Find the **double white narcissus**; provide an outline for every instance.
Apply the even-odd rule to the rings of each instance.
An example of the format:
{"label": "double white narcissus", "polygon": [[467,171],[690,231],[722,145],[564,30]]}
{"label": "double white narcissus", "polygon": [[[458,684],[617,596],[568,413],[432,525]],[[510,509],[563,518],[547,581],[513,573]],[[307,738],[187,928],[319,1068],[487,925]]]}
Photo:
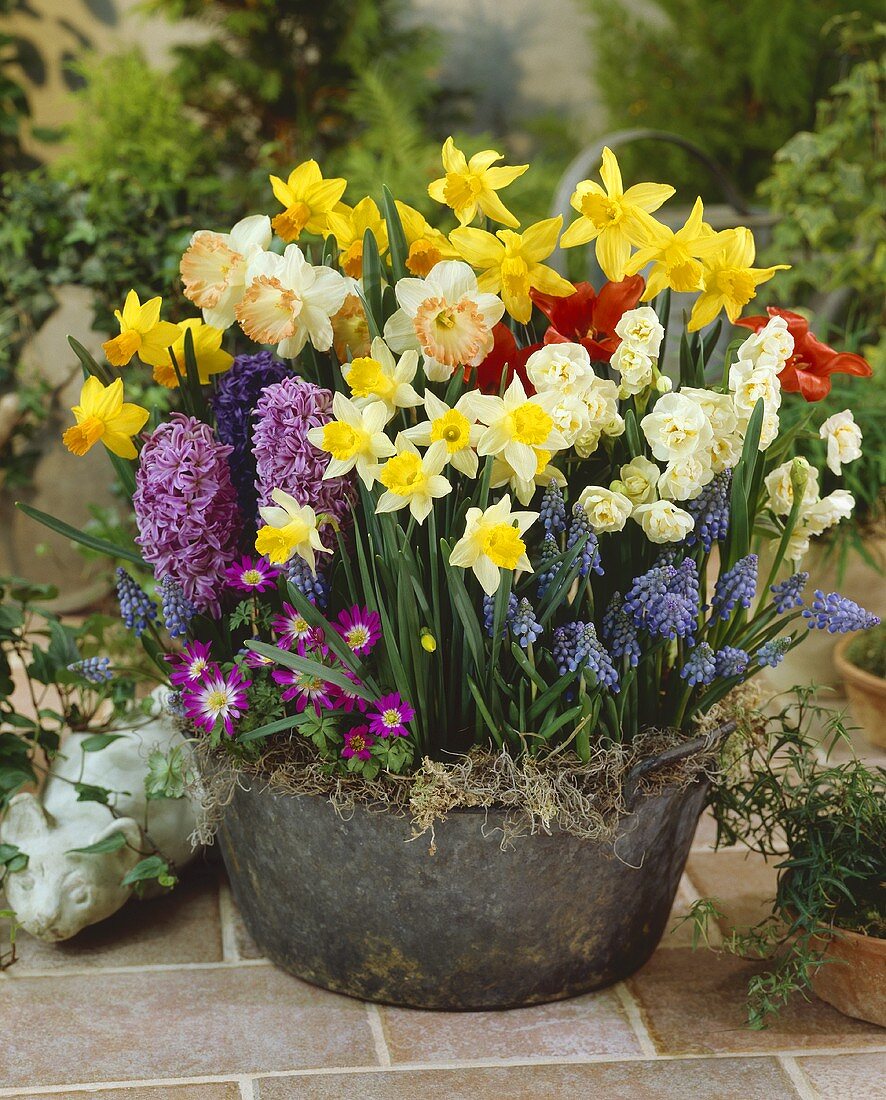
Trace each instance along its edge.
{"label": "double white narcissus", "polygon": [[695,402],[679,393],[671,392],[662,396],[655,405],[653,411],[641,419],[641,426],[656,458],[665,461],[681,460],[709,447],[713,434],[710,424],[702,408]]}
{"label": "double white narcissus", "polygon": [[862,456],[862,434],[850,410],[845,410],[829,417],[822,423],[819,433],[821,439],[827,441],[827,466],[837,475],[842,474],[842,464],[853,461]]}
{"label": "double white narcissus", "polygon": [[235,310],[245,291],[247,268],[254,255],[269,248],[272,237],[271,221],[266,215],[253,215],[238,221],[228,234],[199,229],[194,233],[180,263],[180,272],[185,296],[203,311],[204,322],[216,328],[225,330],[235,321]]}
{"label": "double white narcissus", "polygon": [[502,397],[471,393],[465,407],[486,427],[479,439],[476,450],[479,455],[500,455],[512,468],[519,478],[527,480],[534,478],[538,462],[537,449],[551,452],[565,448],[565,440],[555,426],[553,419],[537,398],[528,398],[519,378],[515,376]]}
{"label": "double white narcissus", "polygon": [[324,474],[324,480],[341,476],[354,468],[368,490],[378,477],[380,459],[392,457],[396,452],[396,447],[383,430],[387,420],[387,411],[384,402],[374,401],[361,410],[340,392],[333,396],[333,412],[335,419],[323,425],[311,428],[306,435],[310,443],[331,456]]}
{"label": "double white narcissus", "polygon": [[411,384],[418,370],[418,352],[406,351],[397,362],[382,337],[375,337],[372,342],[369,356],[356,358],[342,367],[342,373],[351,390],[353,401],[359,409],[375,401],[381,401],[385,406],[388,419],[393,418],[398,408],[410,408],[422,405],[423,400]]}
{"label": "double white narcissus", "polygon": [[377,503],[376,512],[391,512],[407,506],[417,523],[422,524],[432,510],[434,500],[450,493],[452,485],[441,473],[446,461],[446,455],[440,450],[428,450],[422,457],[415,447],[406,440],[401,440],[401,448],[396,455],[388,460],[378,473],[378,480],[385,488]]}
{"label": "double white narcissus", "polygon": [[694,518],[687,512],[668,500],[658,500],[637,506],[631,516],[640,526],[647,538],[652,542],[662,544],[682,541],[694,526]]}
{"label": "double white narcissus", "polygon": [[624,494],[601,486],[587,486],[579,496],[579,502],[583,507],[596,534],[621,531],[624,527],[633,510],[632,500]]}
{"label": "double white narcissus", "polygon": [[306,561],[312,572],[316,574],[315,552],[332,553],[321,543],[316,514],[310,506],[300,504],[291,496],[280,489],[274,489],[271,495],[274,505],[261,507],[259,511],[265,525],[258,530],[255,542],[255,550],[274,564],[284,565],[294,554]]}
{"label": "double white narcissus", "polygon": [[427,447],[429,452],[442,454],[446,463],[472,479],[477,475],[479,461],[475,450],[484,429],[469,410],[470,395],[463,395],[452,408],[429,390],[425,394],[424,403],[427,420],[404,430],[399,434],[414,444]]}
{"label": "double white narcissus", "polygon": [[466,515],[465,533],[452,549],[448,563],[454,567],[473,570],[485,592],[490,596],[497,591],[501,578],[500,569],[532,571],[523,537],[526,531],[538,517],[538,513],[529,511],[511,512],[511,496],[505,495],[499,502],[485,509],[470,508]]}
{"label": "double white narcissus", "polygon": [[297,245],[289,244],[282,255],[269,252],[258,252],[250,262],[246,276],[246,289],[234,312],[246,335],[259,344],[275,344],[279,355],[285,359],[297,356],[308,341],[319,351],[328,351],[333,341],[331,318],[342,307],[350,285],[340,274],[327,267],[310,265]]}
{"label": "double white narcissus", "polygon": [[395,283],[395,294],[400,307],[385,323],[384,336],[389,347],[398,353],[412,349],[422,351],[425,374],[433,381],[447,381],[458,366],[476,366],[486,357],[494,343],[492,329],[504,314],[504,305],[499,297],[479,290],[477,279],[469,265],[461,261],[442,261],[433,268],[425,279],[405,278]]}
{"label": "double white narcissus", "polygon": [[621,466],[619,473],[620,480],[619,491],[624,493],[635,507],[647,503],[655,498],[657,482],[660,476],[660,470],[657,464],[642,456],[638,456],[629,463]]}

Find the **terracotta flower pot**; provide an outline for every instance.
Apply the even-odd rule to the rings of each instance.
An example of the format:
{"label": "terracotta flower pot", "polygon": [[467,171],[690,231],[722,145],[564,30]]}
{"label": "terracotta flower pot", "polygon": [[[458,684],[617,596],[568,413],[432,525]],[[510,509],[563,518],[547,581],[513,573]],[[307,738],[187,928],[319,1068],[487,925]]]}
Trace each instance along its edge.
{"label": "terracotta flower pot", "polygon": [[886,940],[849,931],[841,931],[840,935],[829,940],[825,952],[827,960],[812,977],[812,986],[816,995],[846,1015],[886,1027]]}
{"label": "terracotta flower pot", "polygon": [[843,682],[854,718],[868,740],[877,747],[886,748],[886,680],[864,670],[853,664],[847,659],[846,652],[853,639],[852,634],[841,639],[834,652],[834,665]]}

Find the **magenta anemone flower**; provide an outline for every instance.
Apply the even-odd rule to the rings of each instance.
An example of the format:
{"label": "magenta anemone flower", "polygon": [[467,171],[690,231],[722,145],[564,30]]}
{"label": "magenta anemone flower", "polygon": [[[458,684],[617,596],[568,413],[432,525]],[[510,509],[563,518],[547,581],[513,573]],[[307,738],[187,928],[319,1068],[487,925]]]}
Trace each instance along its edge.
{"label": "magenta anemone flower", "polygon": [[368,654],[381,636],[381,626],[380,617],[377,612],[355,605],[348,610],[343,610],[337,618],[336,627],[351,650],[358,655]]}
{"label": "magenta anemone flower", "polygon": [[392,693],[378,699],[373,705],[377,710],[369,715],[371,732],[382,738],[393,736],[408,736],[406,725],[415,715],[415,711],[408,702],[403,701],[398,693]]}
{"label": "magenta anemone flower", "polygon": [[370,749],[376,739],[369,730],[368,726],[364,724],[345,732],[344,737],[344,746],[341,752],[341,756],[346,759],[354,757],[367,762],[371,757]]}
{"label": "magenta anemone flower", "polygon": [[309,703],[313,705],[315,712],[320,715],[322,707],[330,708],[332,703],[329,693],[329,685],[321,678],[312,674],[289,669],[275,669],[272,673],[273,681],[286,688],[280,696],[283,701],[295,701],[295,708],[298,713],[304,711]]}
{"label": "magenta anemone flower", "polygon": [[290,650],[309,636],[311,630],[310,626],[301,613],[294,608],[289,602],[283,602],[283,614],[275,618],[272,623],[272,627],[277,636],[277,643],[280,648]]}
{"label": "magenta anemone flower", "polygon": [[[271,658],[257,652],[245,646],[241,651],[245,664],[249,667],[254,669],[265,668],[275,665],[275,661]],[[261,641],[261,637],[253,637],[251,641]]]}
{"label": "magenta anemone flower", "polygon": [[170,682],[180,688],[186,688],[202,681],[207,673],[212,667],[210,659],[211,653],[211,644],[195,640],[187,645],[181,653],[171,654],[166,655],[165,660],[175,663],[170,675]]}
{"label": "magenta anemone flower", "polygon": [[229,586],[242,592],[261,593],[276,586],[280,570],[271,564],[264,558],[252,558],[246,555],[225,570],[225,576]]}
{"label": "magenta anemone flower", "polygon": [[240,669],[235,666],[226,675],[214,665],[199,684],[182,690],[182,698],[185,714],[194,724],[211,732],[221,719],[226,735],[233,736],[236,722],[248,708],[247,689],[252,681],[243,679]]}
{"label": "magenta anemone flower", "polygon": [[[353,692],[334,684],[329,684],[329,693],[333,708],[342,710],[349,713],[355,710],[365,712],[368,706],[368,702],[360,696]],[[355,674],[343,666],[340,670],[355,685],[362,686],[360,681]]]}

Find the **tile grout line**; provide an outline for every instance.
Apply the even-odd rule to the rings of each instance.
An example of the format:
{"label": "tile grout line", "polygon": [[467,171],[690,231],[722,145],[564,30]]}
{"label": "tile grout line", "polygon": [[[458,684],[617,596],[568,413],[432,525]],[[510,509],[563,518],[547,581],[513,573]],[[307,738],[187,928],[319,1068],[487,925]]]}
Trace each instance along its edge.
{"label": "tile grout line", "polygon": [[639,1004],[630,991],[625,982],[618,982],[614,987],[614,991],[639,1044],[642,1054],[649,1058],[658,1058],[658,1052],[645,1024]]}
{"label": "tile grout line", "polygon": [[256,1100],[257,1095],[255,1089],[255,1083],[253,1079],[249,1077],[240,1077],[238,1081],[240,1096],[241,1100]]}
{"label": "tile grout line", "polygon": [[241,961],[241,956],[237,944],[233,899],[228,882],[224,877],[220,876],[218,887],[218,908],[221,931],[223,961]]}
{"label": "tile grout line", "polygon": [[801,1100],[820,1100],[820,1095],[812,1086],[794,1055],[777,1055],[777,1061],[796,1090]]}
{"label": "tile grout line", "polygon": [[53,969],[36,969],[31,970],[19,969],[17,964],[12,970],[0,974],[0,979],[14,983],[32,978],[39,979],[58,979],[70,977],[99,976],[119,974],[157,973],[187,971],[218,970],[227,970],[245,967],[269,967],[273,965],[268,958],[226,960],[225,961],[180,963],[82,967],[61,967]]}
{"label": "tile grout line", "polygon": [[371,1002],[365,1002],[365,1007],[377,1057],[381,1066],[388,1067],[392,1066],[392,1061],[386,1039],[383,1020],[378,1005]]}

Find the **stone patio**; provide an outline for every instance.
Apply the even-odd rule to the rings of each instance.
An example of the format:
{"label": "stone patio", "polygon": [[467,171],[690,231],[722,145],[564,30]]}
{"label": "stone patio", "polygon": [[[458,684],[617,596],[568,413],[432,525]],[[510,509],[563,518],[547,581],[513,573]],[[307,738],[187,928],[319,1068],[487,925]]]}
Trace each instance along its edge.
{"label": "stone patio", "polygon": [[[113,918],[64,945],[48,946],[20,936],[18,962],[0,978],[0,1097],[94,1098],[98,1100],[413,1100],[544,1100],[568,1097],[739,1100],[886,1098],[886,1030],[845,1017],[817,1000],[795,1003],[765,1032],[744,1028],[743,994],[756,965],[707,949],[691,950],[688,925],[671,930],[650,963],[630,980],[602,992],[542,1007],[498,1013],[447,1014],[374,1006],[322,991],[287,976],[261,957],[240,922],[222,872],[213,861],[203,861],[170,897],[129,905]],[[674,921],[698,895],[718,897],[728,917],[745,926],[759,919],[774,888],[774,868],[740,850],[712,851],[713,821],[703,816],[674,910]]]}

